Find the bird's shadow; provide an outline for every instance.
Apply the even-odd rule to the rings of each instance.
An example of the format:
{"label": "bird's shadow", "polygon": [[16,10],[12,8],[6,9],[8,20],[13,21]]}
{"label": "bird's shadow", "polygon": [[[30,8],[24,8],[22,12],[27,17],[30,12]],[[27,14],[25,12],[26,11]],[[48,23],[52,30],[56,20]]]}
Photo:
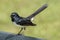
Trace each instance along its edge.
{"label": "bird's shadow", "polygon": [[4,32],[0,32],[0,40],[44,40],[44,39],[32,37],[22,35],[22,34],[19,35],[10,33]]}

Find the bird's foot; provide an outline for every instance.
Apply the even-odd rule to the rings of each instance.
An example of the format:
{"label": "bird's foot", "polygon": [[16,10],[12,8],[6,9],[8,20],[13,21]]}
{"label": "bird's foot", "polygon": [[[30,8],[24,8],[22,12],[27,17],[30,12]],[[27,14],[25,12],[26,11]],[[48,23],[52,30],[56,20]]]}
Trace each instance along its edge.
{"label": "bird's foot", "polygon": [[23,35],[21,34],[17,33],[19,34],[16,35]]}

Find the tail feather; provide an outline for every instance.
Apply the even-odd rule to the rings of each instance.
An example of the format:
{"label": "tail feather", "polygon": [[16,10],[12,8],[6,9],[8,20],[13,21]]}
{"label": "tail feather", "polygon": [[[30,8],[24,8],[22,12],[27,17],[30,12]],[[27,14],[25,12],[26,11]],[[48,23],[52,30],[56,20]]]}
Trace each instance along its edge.
{"label": "tail feather", "polygon": [[35,12],[26,18],[31,19],[32,18],[41,12],[45,9],[47,8],[47,4],[45,4]]}

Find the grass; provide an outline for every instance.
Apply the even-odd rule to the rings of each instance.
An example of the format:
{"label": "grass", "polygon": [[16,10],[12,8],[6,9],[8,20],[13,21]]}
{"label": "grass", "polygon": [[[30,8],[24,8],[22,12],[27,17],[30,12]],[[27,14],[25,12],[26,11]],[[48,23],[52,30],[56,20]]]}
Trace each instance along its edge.
{"label": "grass", "polygon": [[48,40],[60,40],[60,9],[59,11],[60,7],[60,0],[0,0],[0,31],[4,31],[8,32],[15,33],[17,34],[19,30],[19,27],[17,27],[14,25],[13,24],[10,19],[10,16],[12,12],[16,12],[21,16],[26,17],[34,12],[40,7],[44,4],[47,3],[48,4],[48,8],[35,17],[34,21],[32,21],[38,25],[34,27],[27,27],[25,32],[24,33],[25,35],[39,38],[44,38]]}

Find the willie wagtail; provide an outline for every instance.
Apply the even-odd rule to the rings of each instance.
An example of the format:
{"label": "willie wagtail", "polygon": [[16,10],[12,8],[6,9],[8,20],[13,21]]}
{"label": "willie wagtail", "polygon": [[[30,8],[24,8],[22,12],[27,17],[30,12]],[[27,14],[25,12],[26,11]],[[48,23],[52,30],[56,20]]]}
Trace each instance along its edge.
{"label": "willie wagtail", "polygon": [[18,13],[14,12],[11,14],[11,21],[15,23],[16,24],[21,26],[21,29],[18,34],[18,36],[23,29],[24,31],[26,27],[24,26],[36,26],[36,24],[32,23],[31,19],[34,17],[46,8],[47,8],[47,4],[45,4],[35,12],[29,16],[25,18],[18,15]]}

